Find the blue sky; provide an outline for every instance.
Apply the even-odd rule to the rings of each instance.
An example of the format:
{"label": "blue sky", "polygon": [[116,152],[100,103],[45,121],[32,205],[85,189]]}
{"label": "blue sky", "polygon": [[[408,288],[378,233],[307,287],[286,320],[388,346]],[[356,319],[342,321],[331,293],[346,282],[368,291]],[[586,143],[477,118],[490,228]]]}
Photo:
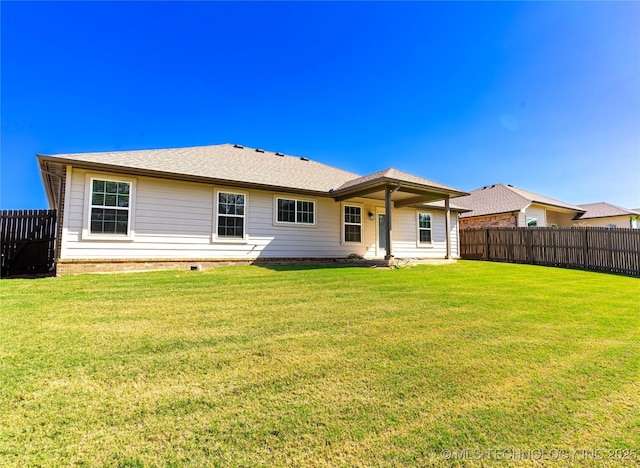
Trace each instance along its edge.
{"label": "blue sky", "polygon": [[344,3],[252,2],[1,2],[1,177],[0,206],[4,209],[48,208],[34,155],[235,143],[303,156],[361,174],[392,167],[466,190],[502,182],[575,204],[604,201],[631,208],[640,206],[640,2],[471,2]]}

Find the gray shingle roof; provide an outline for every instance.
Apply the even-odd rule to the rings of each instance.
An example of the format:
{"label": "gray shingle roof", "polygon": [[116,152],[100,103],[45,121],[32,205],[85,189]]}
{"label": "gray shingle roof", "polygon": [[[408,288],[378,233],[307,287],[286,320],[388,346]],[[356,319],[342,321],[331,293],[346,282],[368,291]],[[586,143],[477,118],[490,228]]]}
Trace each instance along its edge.
{"label": "gray shingle roof", "polygon": [[109,152],[47,155],[38,155],[47,159],[113,167],[127,170],[131,169],[156,173],[187,176],[225,181],[231,181],[273,187],[279,187],[309,191],[327,192],[338,187],[348,181],[358,177],[358,175],[304,158],[228,144],[180,148]]}
{"label": "gray shingle roof", "polygon": [[270,188],[288,189],[294,191],[322,193],[328,195],[331,190],[341,189],[386,179],[390,179],[437,188],[446,192],[465,193],[457,189],[394,169],[389,169],[362,177],[356,174],[313,161],[305,158],[229,144],[167,149],[46,155],[38,155],[38,159],[63,163],[67,162],[86,167],[106,169],[132,173],[150,174],[174,178],[190,178],[239,183]]}
{"label": "gray shingle roof", "polygon": [[599,203],[584,204],[578,205],[586,212],[576,218],[578,219],[587,219],[608,217],[640,215],[640,213],[636,210],[632,210],[624,208],[604,202],[597,202]]}
{"label": "gray shingle roof", "polygon": [[519,211],[526,208],[532,203],[536,203],[580,212],[585,211],[578,206],[570,204],[505,184],[494,184],[496,185],[482,187],[471,192],[469,196],[461,197],[456,199],[457,203],[473,210],[472,212],[462,214],[461,217],[472,217]]}
{"label": "gray shingle roof", "polygon": [[447,191],[460,191],[460,190],[449,186],[401,171],[391,168],[380,171],[348,181],[336,190],[341,190],[367,184],[368,183],[386,179],[402,182],[406,182],[414,184],[429,186]]}

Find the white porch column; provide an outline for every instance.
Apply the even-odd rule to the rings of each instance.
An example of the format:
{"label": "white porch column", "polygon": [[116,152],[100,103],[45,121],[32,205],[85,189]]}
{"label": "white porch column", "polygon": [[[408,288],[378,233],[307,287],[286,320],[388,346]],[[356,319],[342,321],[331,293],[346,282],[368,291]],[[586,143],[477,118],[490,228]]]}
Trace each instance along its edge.
{"label": "white porch column", "polygon": [[394,190],[389,187],[385,187],[385,227],[386,231],[385,248],[385,260],[390,260],[392,257],[391,245],[392,245],[391,233],[392,227],[392,210],[391,195]]}
{"label": "white porch column", "polygon": [[451,259],[451,236],[450,229],[451,231],[450,214],[450,201],[448,196],[444,200],[445,208],[445,219],[446,241],[446,259]]}

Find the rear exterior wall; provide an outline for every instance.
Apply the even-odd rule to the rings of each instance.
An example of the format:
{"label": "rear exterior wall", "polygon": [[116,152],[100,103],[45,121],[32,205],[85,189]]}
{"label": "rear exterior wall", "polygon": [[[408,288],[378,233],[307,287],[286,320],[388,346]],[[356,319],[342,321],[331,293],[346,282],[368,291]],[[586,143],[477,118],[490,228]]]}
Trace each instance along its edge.
{"label": "rear exterior wall", "polygon": [[[368,213],[374,214],[384,209],[384,201],[361,198],[340,203],[326,197],[311,197],[260,190],[178,181],[149,177],[131,177],[68,167],[59,265],[64,273],[66,265],[94,265],[87,268],[93,271],[114,269],[95,267],[109,259],[134,269],[135,264],[164,263],[222,261],[249,262],[270,259],[320,259],[343,258],[355,253],[367,258],[380,258],[385,254],[378,248],[376,215],[369,219]],[[130,238],[117,240],[86,236],[89,215],[87,189],[90,176],[107,179],[111,177],[133,180],[136,186],[131,211],[133,233]],[[396,257],[429,258],[440,259],[445,257],[446,243],[444,212],[404,208],[393,210],[393,252]],[[246,237],[242,240],[220,240],[215,237],[216,208],[216,190],[245,193],[246,197]],[[316,222],[314,226],[276,224],[274,217],[276,196],[314,201]],[[362,243],[343,243],[342,208],[346,203],[362,207]],[[417,244],[417,213],[428,211],[432,216],[432,244],[425,246]],[[457,232],[457,213],[451,213],[452,258],[458,257]]]}

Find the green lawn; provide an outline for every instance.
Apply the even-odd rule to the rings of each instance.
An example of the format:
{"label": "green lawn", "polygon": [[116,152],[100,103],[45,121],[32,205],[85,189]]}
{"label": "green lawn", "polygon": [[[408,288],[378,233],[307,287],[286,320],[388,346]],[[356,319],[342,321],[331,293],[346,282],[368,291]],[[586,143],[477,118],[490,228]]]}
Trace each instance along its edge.
{"label": "green lawn", "polygon": [[[622,276],[522,265],[461,261],[457,264],[394,269],[311,267],[224,267],[201,272],[179,271],[0,281],[0,466],[443,466],[532,465],[526,458],[561,458],[544,462],[546,466],[613,466],[623,459],[630,465],[640,458],[640,280]],[[447,461],[447,449],[470,451]]]}

